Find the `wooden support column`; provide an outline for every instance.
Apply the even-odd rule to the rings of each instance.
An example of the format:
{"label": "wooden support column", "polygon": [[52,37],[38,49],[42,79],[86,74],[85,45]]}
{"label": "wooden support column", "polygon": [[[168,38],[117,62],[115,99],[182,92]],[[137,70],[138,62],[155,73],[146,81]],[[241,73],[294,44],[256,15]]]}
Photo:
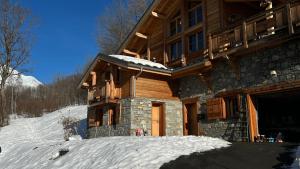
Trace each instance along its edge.
{"label": "wooden support column", "polygon": [[185,31],[187,22],[186,21],[187,16],[186,15],[186,5],[185,0],[181,0],[181,28],[182,26],[181,30],[182,34],[181,36],[182,50],[182,55],[181,57],[182,61],[182,65],[185,66],[186,64],[186,49],[185,36],[183,32]]}
{"label": "wooden support column", "polygon": [[213,48],[212,45],[213,45],[212,41],[212,37],[210,33],[208,39],[208,51],[209,59],[211,59],[212,61],[213,57],[213,51],[212,53]]}
{"label": "wooden support column", "polygon": [[96,76],[96,72],[92,71],[90,74],[92,75],[92,87],[96,86],[96,82],[97,78]]}
{"label": "wooden support column", "polygon": [[110,99],[115,99],[115,83],[114,82],[112,70],[110,72]]}
{"label": "wooden support column", "polygon": [[136,77],[135,76],[131,76],[130,81],[130,97],[133,98],[136,96]]}
{"label": "wooden support column", "polygon": [[147,58],[150,62],[151,58],[151,51],[150,40],[151,40],[150,36],[148,36],[147,43]]}
{"label": "wooden support column", "polygon": [[247,95],[247,99],[248,113],[248,122],[250,134],[250,138],[251,142],[254,142],[254,138],[259,135],[258,131],[257,114],[257,112],[255,106],[251,97],[248,93]]}
{"label": "wooden support column", "polygon": [[110,84],[109,80],[106,80],[105,83],[105,90],[106,88],[105,93],[105,99],[106,103],[107,103],[110,96]]}
{"label": "wooden support column", "polygon": [[289,2],[286,6],[287,17],[288,25],[289,34],[292,35],[290,34],[294,34],[294,30],[292,20],[291,11],[291,7]]}
{"label": "wooden support column", "polygon": [[162,20],[163,24],[163,62],[165,66],[168,62],[167,49],[166,39],[167,37],[167,31],[168,33],[167,26],[167,20],[165,19]]}
{"label": "wooden support column", "polygon": [[242,28],[243,32],[243,44],[245,48],[248,48],[248,44],[247,33],[247,25],[245,21],[243,23],[243,28],[242,26],[243,30]]}

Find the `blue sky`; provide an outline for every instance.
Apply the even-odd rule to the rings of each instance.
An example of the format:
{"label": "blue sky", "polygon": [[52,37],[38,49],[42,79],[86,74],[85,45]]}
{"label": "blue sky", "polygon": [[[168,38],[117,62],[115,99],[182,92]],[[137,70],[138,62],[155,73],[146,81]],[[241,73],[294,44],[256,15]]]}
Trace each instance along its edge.
{"label": "blue sky", "polygon": [[26,66],[31,70],[26,74],[34,76],[44,83],[50,83],[56,75],[69,75],[82,68],[88,59],[95,56],[99,51],[96,41],[97,27],[97,23],[96,25],[97,18],[105,8],[105,7],[111,0],[30,0],[20,0],[21,5],[31,10],[32,14],[37,17],[38,23],[33,30],[35,40],[33,46],[31,54],[30,63]]}

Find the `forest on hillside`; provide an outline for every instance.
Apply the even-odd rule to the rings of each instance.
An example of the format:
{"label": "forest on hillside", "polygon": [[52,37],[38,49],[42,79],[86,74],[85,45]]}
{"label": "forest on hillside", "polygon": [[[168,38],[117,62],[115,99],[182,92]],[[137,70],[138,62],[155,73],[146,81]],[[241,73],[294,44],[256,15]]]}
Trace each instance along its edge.
{"label": "forest on hillside", "polygon": [[[85,68],[80,71],[68,76],[61,76],[54,78],[52,83],[40,86],[36,88],[27,88],[20,86],[8,86],[6,80],[13,75],[13,71],[23,68],[29,62],[32,38],[32,28],[30,24],[32,17],[30,10],[14,3],[10,0],[0,0],[2,7],[0,7],[0,24],[4,29],[0,29],[0,40],[4,43],[0,43],[1,64],[0,65],[1,90],[0,109],[0,127],[8,124],[9,114],[15,113],[21,115],[32,117],[39,116],[46,112],[50,112],[69,105],[80,104],[86,104],[87,100],[87,91],[77,88],[82,76],[89,65],[89,62],[81,66]],[[152,2],[152,0],[112,0],[106,7],[103,13],[98,17],[97,24],[97,37],[95,38],[101,53],[109,54],[113,54],[121,44],[127,37],[130,32]],[[10,51],[16,51],[14,54]]]}

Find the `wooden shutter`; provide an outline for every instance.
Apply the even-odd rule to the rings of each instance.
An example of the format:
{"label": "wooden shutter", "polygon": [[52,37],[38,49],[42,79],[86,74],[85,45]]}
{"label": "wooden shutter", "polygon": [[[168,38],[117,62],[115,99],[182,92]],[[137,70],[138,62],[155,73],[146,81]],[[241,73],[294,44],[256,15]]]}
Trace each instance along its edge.
{"label": "wooden shutter", "polygon": [[208,99],[207,102],[207,116],[208,120],[219,119],[225,119],[226,117],[226,111],[225,102],[223,98],[214,98],[212,99]]}

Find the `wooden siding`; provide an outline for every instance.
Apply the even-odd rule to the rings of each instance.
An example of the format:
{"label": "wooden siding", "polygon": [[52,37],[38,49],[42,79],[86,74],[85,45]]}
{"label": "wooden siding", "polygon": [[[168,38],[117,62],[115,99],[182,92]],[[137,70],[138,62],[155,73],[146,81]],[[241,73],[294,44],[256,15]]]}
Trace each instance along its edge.
{"label": "wooden siding", "polygon": [[121,91],[121,98],[126,98],[130,96],[130,76],[128,72],[122,72],[121,75],[121,85],[120,83]]}
{"label": "wooden siding", "polygon": [[139,97],[155,98],[162,99],[174,99],[177,98],[173,96],[173,93],[171,87],[168,82],[167,80],[161,80],[148,77],[138,77],[136,81],[136,96]]}
{"label": "wooden siding", "polygon": [[221,23],[222,21],[220,15],[221,17],[221,12],[220,8],[221,2],[220,0],[206,0],[206,17],[207,33],[210,33],[218,31],[221,27]]}

